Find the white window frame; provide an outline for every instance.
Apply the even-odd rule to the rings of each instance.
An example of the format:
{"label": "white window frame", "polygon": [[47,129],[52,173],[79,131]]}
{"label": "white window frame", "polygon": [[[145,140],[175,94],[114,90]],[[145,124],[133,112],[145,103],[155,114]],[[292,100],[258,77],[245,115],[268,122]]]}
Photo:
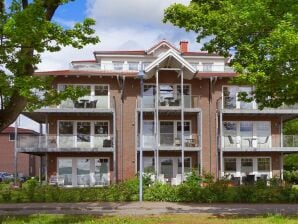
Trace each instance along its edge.
{"label": "white window frame", "polygon": [[[108,185],[110,185],[111,178],[110,177],[111,173],[110,168],[110,158],[108,157],[57,157],[56,170],[58,171],[56,172],[58,176],[60,175],[59,172],[59,159],[71,159],[72,161],[72,185],[64,185],[64,187],[93,187],[91,185],[87,186],[81,185],[77,185],[77,160],[80,159],[89,159],[90,161],[90,181],[92,177],[92,175],[95,175],[95,159],[107,159],[108,161],[108,168],[109,166],[108,173]],[[97,187],[103,186],[105,185],[93,185],[94,186]]]}
{"label": "white window frame", "polygon": [[[272,148],[272,125],[271,121],[265,120],[267,121],[241,121],[226,120],[222,122],[231,122],[236,123],[236,140],[237,148],[241,148],[241,140],[240,123],[243,122],[252,122],[253,126],[253,133],[252,138],[258,139],[259,137],[257,134],[257,124],[263,122],[268,122],[270,130],[268,131],[269,135],[268,144],[268,148]],[[257,142],[258,141],[253,141],[252,144],[253,148],[257,148],[258,147]],[[222,145],[225,149],[224,133],[222,133]],[[224,129],[223,130],[224,132]]]}
{"label": "white window frame", "polygon": [[[241,159],[252,159],[253,163],[253,171],[248,175],[255,175],[255,180],[262,175],[268,175],[268,178],[272,178],[272,158],[269,156],[263,156],[251,157],[253,156],[247,157],[243,156],[245,157],[227,156],[229,157],[223,157],[223,160],[227,158],[228,159],[235,159],[236,157],[236,172],[227,171],[226,173],[225,168],[225,166],[223,169],[224,175],[229,175],[229,178],[232,174],[235,177],[240,177],[242,181],[242,177],[246,176],[246,173],[242,173],[241,170]],[[269,158],[270,168],[269,172],[267,172],[261,171],[263,172],[258,171],[258,158]]]}
{"label": "white window frame", "polygon": [[[222,109],[226,109],[224,107],[224,88],[227,87],[227,88],[231,87],[235,87],[237,89],[236,98],[236,108],[234,108],[234,110],[238,110],[242,108],[240,108],[241,101],[239,101],[238,96],[239,91],[240,93],[240,88],[243,88],[248,87],[252,89],[253,92],[254,88],[255,87],[249,86],[245,86],[229,85],[223,85],[222,88],[222,100],[221,105],[222,103],[221,107]],[[256,109],[258,108],[256,103],[253,99],[252,104],[252,109]],[[246,109],[243,109],[243,110],[247,110]],[[251,109],[247,109],[248,110],[249,110]]]}
{"label": "white window frame", "polygon": [[[84,99],[84,97],[87,97],[89,101],[90,100],[95,100],[95,86],[107,86],[108,88],[108,108],[110,108],[110,84],[88,84],[82,83],[84,84],[72,83],[59,83],[57,86],[58,91],[60,91],[61,86],[75,86],[73,87],[82,86],[90,86],[90,95],[86,95],[79,98],[80,99]],[[58,108],[61,108],[59,104]]]}
{"label": "white window frame", "polygon": [[110,130],[111,126],[110,125],[110,121],[108,120],[57,120],[57,131],[56,129],[57,137],[57,144],[59,144],[59,138],[60,134],[59,132],[60,122],[73,122],[73,134],[75,143],[74,144],[76,148],[78,146],[77,137],[77,123],[80,122],[90,122],[90,148],[93,148],[94,146],[94,140],[95,130],[95,126],[94,126],[96,122],[107,122],[108,124],[108,134],[106,135],[110,136]]}

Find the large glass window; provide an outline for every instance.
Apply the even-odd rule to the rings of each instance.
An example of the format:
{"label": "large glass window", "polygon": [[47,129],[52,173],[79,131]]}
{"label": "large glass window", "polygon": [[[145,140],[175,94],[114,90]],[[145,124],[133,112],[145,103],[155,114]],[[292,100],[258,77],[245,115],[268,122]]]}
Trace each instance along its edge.
{"label": "large glass window", "polygon": [[227,172],[236,172],[236,158],[225,158],[224,161],[224,171]]}
{"label": "large glass window", "polygon": [[170,121],[161,121],[160,124],[160,145],[167,146],[172,146],[174,143],[174,122]]}
{"label": "large glass window", "polygon": [[128,66],[129,70],[138,71],[139,69],[138,68],[139,62],[128,62]]}
{"label": "large glass window", "polygon": [[227,147],[237,147],[237,124],[236,122],[226,121],[223,123],[224,139],[224,146]]}
{"label": "large glass window", "polygon": [[175,99],[174,87],[173,85],[169,85],[161,84],[159,88],[161,89],[159,89],[160,97],[159,95],[160,99],[160,106],[170,106],[170,105]]}
{"label": "large glass window", "polygon": [[252,172],[253,172],[253,159],[251,158],[242,158],[241,161],[241,172],[244,173],[248,174]]}
{"label": "large glass window", "polygon": [[154,85],[144,85],[143,103],[143,107],[146,108],[154,108],[155,106],[155,99],[156,89]]}
{"label": "large glass window", "polygon": [[270,172],[270,158],[258,158],[257,161],[258,167],[258,171],[263,172]]}
{"label": "large glass window", "polygon": [[202,63],[203,67],[203,71],[205,72],[209,72],[212,71],[213,63]]}
{"label": "large glass window", "polygon": [[107,135],[109,131],[108,128],[109,130],[109,123],[107,122],[95,122],[94,125],[94,134],[97,135]]}
{"label": "large glass window", "polygon": [[[184,172],[186,173],[190,173],[191,171],[191,158],[185,158],[184,161]],[[178,158],[178,174],[181,174],[182,172],[182,165],[181,158]]]}
{"label": "large glass window", "polygon": [[235,109],[236,107],[237,88],[238,87],[232,86],[228,86],[230,87],[223,87],[223,105],[225,109]]}
{"label": "large glass window", "polygon": [[[190,108],[191,106],[191,100],[190,91],[190,87],[189,85],[185,85],[183,86],[184,102],[184,107],[186,108]],[[177,85],[177,99],[179,102],[179,103],[177,102],[178,105],[177,106],[181,105],[181,101],[180,103],[182,93],[181,89],[181,85]]]}
{"label": "large glass window", "polygon": [[72,159],[58,159],[58,172],[59,178],[62,178],[63,180],[63,185],[72,185]]}
{"label": "large glass window", "polygon": [[113,64],[114,70],[123,70],[123,66],[124,62],[122,61],[114,61],[112,62]]}
{"label": "large glass window", "polygon": [[101,158],[103,159],[95,159],[95,185],[108,185],[109,177],[108,178],[109,172],[109,163],[108,159],[107,159]]}
{"label": "large glass window", "polygon": [[90,138],[91,130],[90,122],[77,122],[77,142],[90,142]]}
{"label": "large glass window", "polygon": [[144,173],[155,173],[155,162],[153,157],[144,157],[143,164],[143,169]]}
{"label": "large glass window", "polygon": [[73,121],[60,121],[59,124],[59,147],[64,148],[68,147],[72,147],[74,146],[73,125]]}
{"label": "large glass window", "polygon": [[155,140],[154,135],[154,122],[152,121],[144,121],[143,130],[143,146],[148,147],[154,147]]}
{"label": "large glass window", "polygon": [[251,121],[243,121],[241,122],[240,123],[240,129],[241,143],[242,147],[252,147],[253,145],[253,122]]}
{"label": "large glass window", "polygon": [[108,85],[97,85],[95,86],[94,95],[97,96],[108,96]]}
{"label": "large glass window", "polygon": [[77,185],[90,185],[90,159],[86,158],[87,159],[77,159]]}
{"label": "large glass window", "polygon": [[256,125],[256,133],[258,145],[259,148],[263,148],[271,146],[270,145],[271,127],[271,123],[268,121],[265,121],[261,122],[257,122]]}
{"label": "large glass window", "polygon": [[171,159],[161,159],[161,174],[164,174],[164,178],[168,178],[166,179],[170,180],[170,178],[173,178],[173,160]]}

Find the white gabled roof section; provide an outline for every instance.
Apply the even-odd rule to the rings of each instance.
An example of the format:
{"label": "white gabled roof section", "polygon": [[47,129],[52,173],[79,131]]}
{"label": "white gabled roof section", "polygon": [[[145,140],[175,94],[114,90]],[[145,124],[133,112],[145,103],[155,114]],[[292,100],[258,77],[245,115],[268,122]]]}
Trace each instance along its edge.
{"label": "white gabled roof section", "polygon": [[146,67],[145,71],[145,77],[147,78],[151,78],[154,74],[157,67],[160,69],[164,68],[183,69],[185,76],[186,79],[192,79],[195,73],[196,73],[196,69],[186,61],[183,57],[176,53],[176,51],[172,49],[170,49]]}
{"label": "white gabled roof section", "polygon": [[180,50],[175,47],[171,44],[165,40],[163,40],[161,41],[149,49],[148,48],[147,53],[148,55],[153,54],[155,54],[153,53],[159,50],[159,49],[163,50],[165,48],[172,49],[176,51],[177,53],[181,53]]}

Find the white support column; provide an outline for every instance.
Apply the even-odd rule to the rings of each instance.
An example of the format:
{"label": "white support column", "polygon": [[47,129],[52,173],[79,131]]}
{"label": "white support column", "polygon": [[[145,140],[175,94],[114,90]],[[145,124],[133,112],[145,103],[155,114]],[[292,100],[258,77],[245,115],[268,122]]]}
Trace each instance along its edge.
{"label": "white support column", "polygon": [[184,75],[183,70],[182,68],[180,72],[181,78],[181,161],[182,165],[181,169],[182,177],[182,182],[184,179],[184,143],[185,145],[184,136]]}
{"label": "white support column", "polygon": [[45,182],[48,183],[48,153],[45,153]]}
{"label": "white support column", "polygon": [[281,117],[280,122],[280,147],[283,147],[284,146],[283,139],[283,117]]}
{"label": "white support column", "polygon": [[156,123],[155,121],[156,131],[155,135],[156,137],[156,158],[155,162],[156,170],[156,176],[158,180],[159,174],[159,144],[160,140],[159,119],[159,68],[157,68],[156,71],[156,98],[155,102],[156,116]]}
{"label": "white support column", "polygon": [[135,137],[136,135],[135,140],[135,173],[136,175],[138,171],[137,167],[138,161],[138,146],[139,148],[138,143],[139,142],[138,139],[139,139],[138,136],[139,136],[138,133],[138,112],[136,109],[135,116]]}
{"label": "white support column", "polygon": [[283,159],[284,155],[283,157],[283,152],[281,152],[280,159],[280,176],[281,180],[285,179],[283,178],[283,174],[284,168],[283,169],[284,164],[283,161],[284,157]]}
{"label": "white support column", "polygon": [[203,119],[202,121],[203,114],[202,116],[202,110],[200,113],[200,164],[201,162],[200,167],[200,173],[202,176],[203,172],[203,140],[202,123]]}
{"label": "white support column", "polygon": [[223,137],[223,120],[222,113],[220,110],[220,120],[219,118],[220,126],[220,141],[219,139],[220,143],[220,177],[221,179],[224,175],[224,168],[223,153],[223,149],[222,145],[223,141],[222,135]]}
{"label": "white support column", "polygon": [[117,173],[116,156],[117,156],[116,151],[117,151],[116,148],[117,148],[116,145],[116,113],[114,109],[113,114],[113,172],[114,170],[113,175],[113,183],[116,183],[117,181]]}
{"label": "white support column", "polygon": [[[48,146],[48,140],[49,128],[48,119],[48,115],[45,115],[45,135],[46,149]],[[42,133],[39,134],[42,135]],[[42,131],[42,126],[41,129]]]}
{"label": "white support column", "polygon": [[18,172],[17,165],[17,158],[18,152],[17,154],[18,142],[18,124],[19,126],[18,121],[19,117],[17,117],[17,119],[15,121],[15,127],[14,132],[15,130],[14,136],[15,134],[14,138],[15,136],[14,140],[15,138],[14,143],[14,168],[15,170],[14,169],[15,174],[14,179],[14,185],[16,185]]}

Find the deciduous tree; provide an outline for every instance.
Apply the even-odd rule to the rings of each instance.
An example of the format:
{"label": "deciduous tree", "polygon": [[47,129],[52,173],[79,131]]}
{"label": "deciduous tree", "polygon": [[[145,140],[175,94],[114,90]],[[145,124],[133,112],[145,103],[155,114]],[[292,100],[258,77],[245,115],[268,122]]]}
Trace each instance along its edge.
{"label": "deciduous tree", "polygon": [[81,48],[87,44],[94,44],[100,41],[91,26],[95,24],[94,20],[87,18],[82,23],[78,23],[71,29],[66,29],[60,25],[51,21],[57,8],[62,4],[66,4],[71,0],[12,0],[9,6],[5,6],[5,0],[0,0],[0,131],[13,122],[24,109],[32,110],[43,106],[58,103],[62,100],[68,98],[75,98],[83,94],[83,91],[72,88],[68,88],[62,92],[57,92],[51,85],[51,78],[34,76],[34,72],[37,64],[41,61],[40,54],[45,51],[56,52],[65,46],[71,46],[75,48]]}
{"label": "deciduous tree", "polygon": [[[200,0],[192,0],[190,5],[174,4],[165,10],[164,22],[170,22],[176,26],[183,27],[188,31],[192,30],[198,34],[197,41],[200,42],[204,37],[207,41],[202,49],[211,52],[215,52],[226,57],[232,54],[231,64],[240,75],[232,81],[237,84],[253,85],[255,88],[253,95],[260,108],[267,107],[277,107],[283,104],[291,105],[298,102],[298,4],[297,0]],[[248,98],[246,94],[242,94],[241,98]]]}

